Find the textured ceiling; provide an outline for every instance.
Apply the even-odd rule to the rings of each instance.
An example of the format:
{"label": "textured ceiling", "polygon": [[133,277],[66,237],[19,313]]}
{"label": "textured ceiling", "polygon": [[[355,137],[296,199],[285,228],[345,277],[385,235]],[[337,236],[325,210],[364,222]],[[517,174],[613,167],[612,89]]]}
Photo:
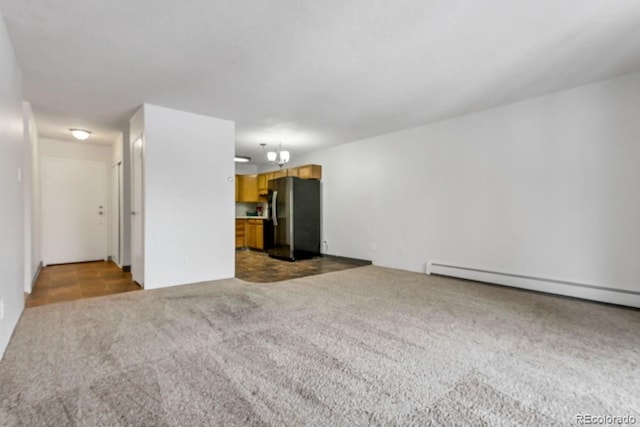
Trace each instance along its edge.
{"label": "textured ceiling", "polygon": [[0,4],[23,74],[26,99],[33,105],[41,136],[67,139],[69,127],[86,127],[95,133],[94,141],[112,141],[140,103],[146,102],[235,121],[237,130],[236,153],[261,159],[260,142],[283,143],[292,155],[494,106],[640,70],[640,0],[542,0],[538,1],[472,0],[314,0],[192,0],[185,2],[162,0],[0,0]]}

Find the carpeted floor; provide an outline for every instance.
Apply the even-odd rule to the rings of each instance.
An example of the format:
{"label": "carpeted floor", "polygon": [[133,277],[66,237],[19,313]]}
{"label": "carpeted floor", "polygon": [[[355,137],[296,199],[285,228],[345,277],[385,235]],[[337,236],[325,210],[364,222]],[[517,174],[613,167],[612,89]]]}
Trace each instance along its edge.
{"label": "carpeted floor", "polygon": [[626,309],[505,288],[369,266],[271,284],[251,284],[235,279],[153,291],[139,292],[26,308],[0,367],[0,424],[7,425],[336,425],[400,424],[443,425],[575,425],[577,414],[633,416],[640,422],[640,312]]}

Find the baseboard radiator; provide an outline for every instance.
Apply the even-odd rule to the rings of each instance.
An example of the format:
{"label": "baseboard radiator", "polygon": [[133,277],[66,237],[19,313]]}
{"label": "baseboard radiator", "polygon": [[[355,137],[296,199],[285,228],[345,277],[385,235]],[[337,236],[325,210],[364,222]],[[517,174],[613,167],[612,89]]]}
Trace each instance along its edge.
{"label": "baseboard radiator", "polygon": [[640,308],[640,291],[635,291],[605,287],[582,283],[557,279],[531,276],[506,272],[494,271],[472,267],[460,266],[434,261],[427,261],[426,273],[453,277],[520,288],[549,293],[574,297],[590,300]]}

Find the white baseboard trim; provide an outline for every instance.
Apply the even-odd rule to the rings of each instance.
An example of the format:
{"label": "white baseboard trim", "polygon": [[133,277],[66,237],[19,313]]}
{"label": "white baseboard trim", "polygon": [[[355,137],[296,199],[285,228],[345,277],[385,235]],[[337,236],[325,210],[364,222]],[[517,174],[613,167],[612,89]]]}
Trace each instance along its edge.
{"label": "white baseboard trim", "polygon": [[427,261],[426,273],[460,278],[477,281],[497,284],[548,293],[568,296],[595,301],[640,308],[640,292],[606,287],[551,278],[537,277],[505,272],[493,271],[479,268],[460,266],[434,261]]}

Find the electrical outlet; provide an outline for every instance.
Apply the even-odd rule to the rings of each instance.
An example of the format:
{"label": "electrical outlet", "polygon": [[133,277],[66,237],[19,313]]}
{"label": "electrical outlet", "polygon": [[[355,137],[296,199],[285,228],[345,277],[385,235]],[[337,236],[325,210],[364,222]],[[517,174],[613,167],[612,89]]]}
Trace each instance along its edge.
{"label": "electrical outlet", "polygon": [[0,320],[2,320],[4,318],[5,312],[4,300],[0,300]]}
{"label": "electrical outlet", "polygon": [[183,256],[182,258],[183,264],[188,264],[188,258],[187,256]]}
{"label": "electrical outlet", "polygon": [[372,243],[370,244],[371,250],[375,251],[377,248],[377,247],[376,243]]}

